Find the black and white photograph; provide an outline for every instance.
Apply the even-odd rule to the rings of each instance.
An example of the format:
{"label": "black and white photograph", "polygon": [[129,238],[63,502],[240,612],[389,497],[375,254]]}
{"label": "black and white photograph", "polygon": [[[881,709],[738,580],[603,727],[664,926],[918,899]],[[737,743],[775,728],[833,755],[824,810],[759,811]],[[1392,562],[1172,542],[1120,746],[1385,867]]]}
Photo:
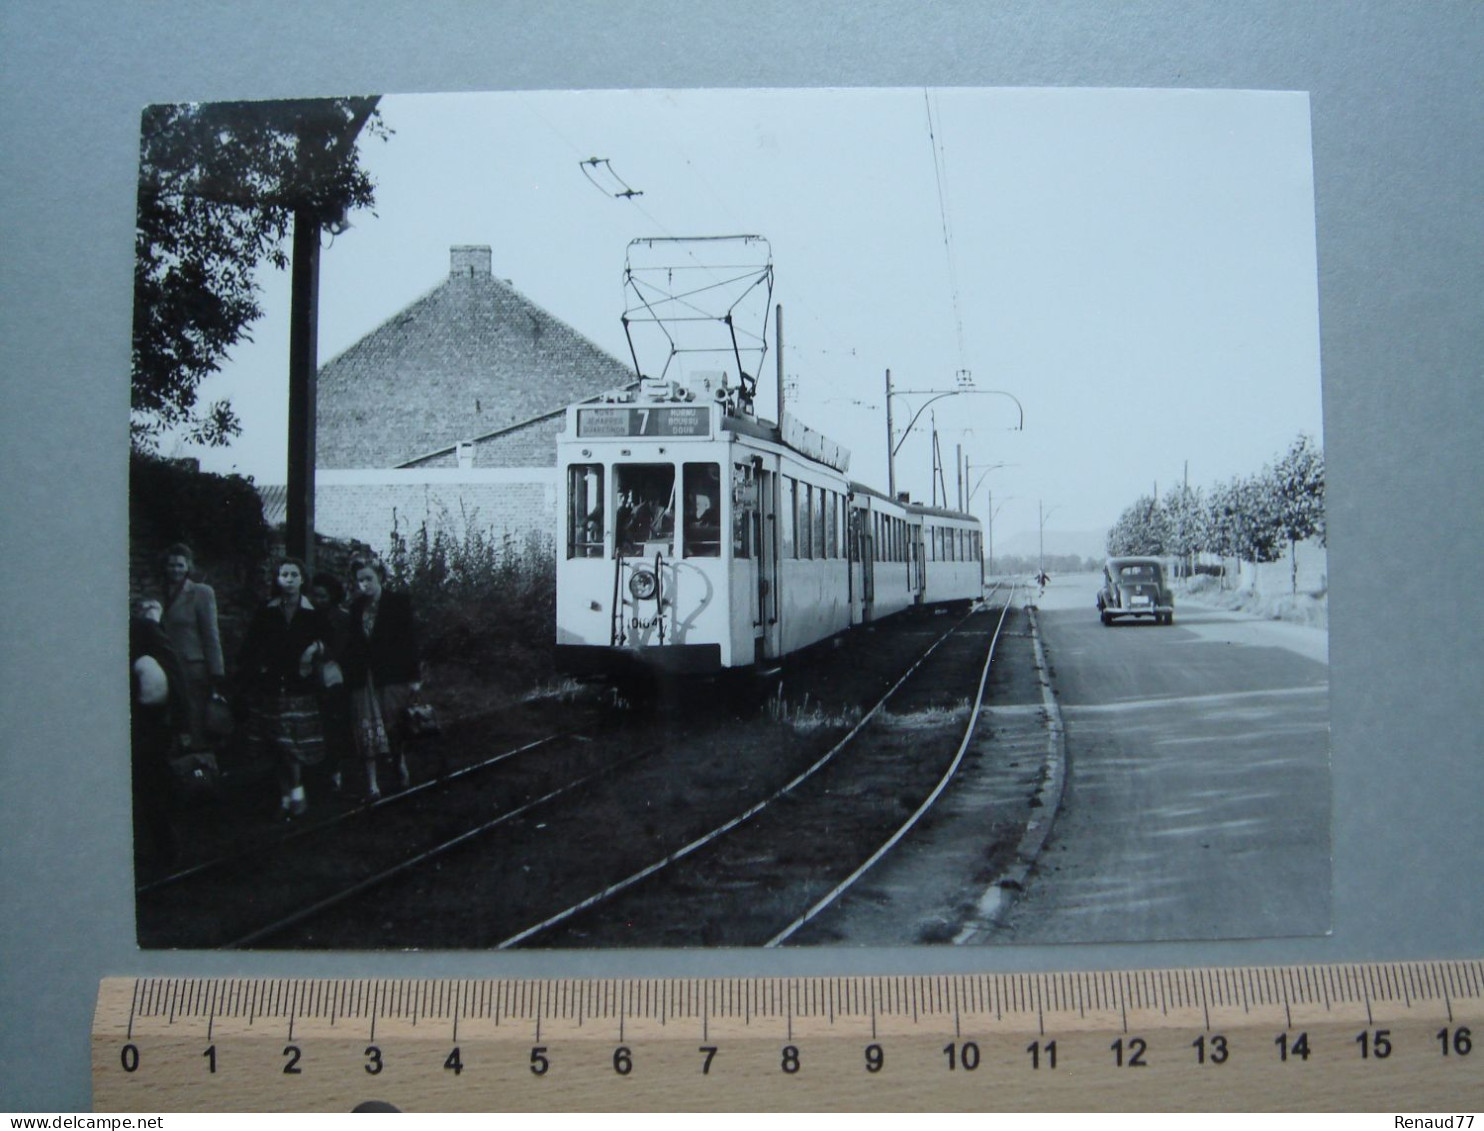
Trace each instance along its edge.
{"label": "black and white photograph", "polygon": [[1332,900],[1328,583],[1315,196],[1309,96],[1292,90],[915,88],[538,91],[155,104],[141,112],[130,416],[128,571],[135,908],[141,948],[318,950],[882,947],[1245,939],[1326,935]]}

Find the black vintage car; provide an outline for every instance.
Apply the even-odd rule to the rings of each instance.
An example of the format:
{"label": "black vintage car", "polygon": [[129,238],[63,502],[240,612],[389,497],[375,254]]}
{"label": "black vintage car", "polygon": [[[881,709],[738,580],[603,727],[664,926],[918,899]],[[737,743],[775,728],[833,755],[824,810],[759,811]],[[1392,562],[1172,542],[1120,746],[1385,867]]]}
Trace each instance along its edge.
{"label": "black vintage car", "polygon": [[1102,623],[1107,626],[1120,617],[1152,617],[1156,623],[1171,625],[1174,621],[1174,596],[1165,582],[1162,561],[1151,557],[1117,557],[1107,559],[1104,567],[1102,586],[1097,597],[1097,605]]}

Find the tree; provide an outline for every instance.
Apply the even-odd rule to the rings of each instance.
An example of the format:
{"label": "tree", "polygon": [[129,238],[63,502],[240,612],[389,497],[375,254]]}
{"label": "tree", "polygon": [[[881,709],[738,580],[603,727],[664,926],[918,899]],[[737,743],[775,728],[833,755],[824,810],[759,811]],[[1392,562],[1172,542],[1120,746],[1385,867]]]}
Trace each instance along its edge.
{"label": "tree", "polygon": [[1169,537],[1165,513],[1152,496],[1143,496],[1124,511],[1107,536],[1106,546],[1109,556],[1159,556],[1165,554]]}
{"label": "tree", "polygon": [[1210,492],[1208,505],[1209,549],[1220,554],[1256,563],[1277,561],[1280,555],[1279,544],[1281,535],[1272,491],[1265,475],[1236,478],[1219,485]]}
{"label": "tree", "polygon": [[1193,555],[1207,548],[1206,509],[1199,490],[1182,484],[1169,491],[1161,502],[1164,529],[1166,533],[1165,552],[1180,558],[1180,569],[1188,573],[1193,568]]}
{"label": "tree", "polygon": [[1323,454],[1308,435],[1301,433],[1292,443],[1287,452],[1267,473],[1268,486],[1273,497],[1278,527],[1289,542],[1292,592],[1297,593],[1297,565],[1296,546],[1298,542],[1311,537],[1318,537],[1322,545],[1325,538],[1325,491]]}
{"label": "tree", "polygon": [[263,259],[281,269],[289,263],[283,244],[297,210],[307,210],[327,223],[374,203],[374,184],[359,162],[355,141],[364,127],[379,138],[387,136],[373,97],[241,103],[164,104],[147,107],[142,117],[137,223],[130,436],[140,450],[154,450],[163,431],[182,426],[193,441],[214,445],[226,444],[241,428],[226,399],[199,410],[196,395],[201,380],[219,369],[231,346],[250,337],[248,328],[262,313],[254,272]]}

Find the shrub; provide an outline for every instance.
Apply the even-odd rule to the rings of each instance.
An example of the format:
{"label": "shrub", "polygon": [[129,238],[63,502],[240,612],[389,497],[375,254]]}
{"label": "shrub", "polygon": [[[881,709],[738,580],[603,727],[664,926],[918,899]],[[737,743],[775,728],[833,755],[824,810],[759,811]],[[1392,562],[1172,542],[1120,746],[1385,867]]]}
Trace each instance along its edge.
{"label": "shrub", "polygon": [[255,561],[267,554],[270,531],[264,518],[261,500],[251,480],[237,475],[224,476],[201,472],[189,462],[172,461],[136,451],[131,452],[129,492],[131,539],[135,545],[180,542],[189,544],[200,561]]}
{"label": "shrub", "polygon": [[463,515],[462,536],[453,535],[448,514],[431,532],[426,521],[408,538],[394,527],[387,564],[393,584],[408,590],[417,615],[424,658],[430,662],[466,667],[481,678],[508,684],[533,685],[549,676],[553,667],[555,624],[555,559],[551,536],[532,531],[519,539],[478,527],[476,513]]}

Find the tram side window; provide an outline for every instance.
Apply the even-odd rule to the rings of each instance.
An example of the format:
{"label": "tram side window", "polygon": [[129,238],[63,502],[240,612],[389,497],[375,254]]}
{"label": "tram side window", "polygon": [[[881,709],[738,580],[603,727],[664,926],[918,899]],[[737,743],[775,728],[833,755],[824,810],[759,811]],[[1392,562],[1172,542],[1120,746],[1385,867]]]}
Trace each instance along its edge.
{"label": "tram side window", "polygon": [[621,464],[614,467],[615,488],[618,505],[615,519],[616,551],[626,557],[659,551],[673,553],[675,503],[675,467],[669,464]]}
{"label": "tram side window", "polygon": [[603,553],[604,531],[603,481],[605,468],[600,464],[583,465],[575,464],[568,467],[568,521],[567,558],[601,557]]}
{"label": "tram side window", "polygon": [[795,512],[794,494],[797,484],[793,479],[784,476],[781,481],[778,511],[779,533],[779,546],[778,553],[781,558],[791,558],[795,556],[794,520]]}
{"label": "tram side window", "polygon": [[683,465],[684,533],[683,553],[685,557],[719,557],[721,552],[720,499],[720,471],[718,463],[687,463]]}
{"label": "tram side window", "polygon": [[796,485],[797,519],[796,527],[797,541],[797,558],[802,559],[812,558],[811,486],[799,481]]}
{"label": "tram side window", "polygon": [[825,558],[825,496],[826,492],[824,487],[816,487],[813,491],[813,500],[815,500],[815,513],[813,517],[815,521],[815,558]]}
{"label": "tram side window", "polygon": [[827,545],[826,556],[832,559],[840,557],[839,536],[839,495],[834,492],[828,492],[827,499]]}

